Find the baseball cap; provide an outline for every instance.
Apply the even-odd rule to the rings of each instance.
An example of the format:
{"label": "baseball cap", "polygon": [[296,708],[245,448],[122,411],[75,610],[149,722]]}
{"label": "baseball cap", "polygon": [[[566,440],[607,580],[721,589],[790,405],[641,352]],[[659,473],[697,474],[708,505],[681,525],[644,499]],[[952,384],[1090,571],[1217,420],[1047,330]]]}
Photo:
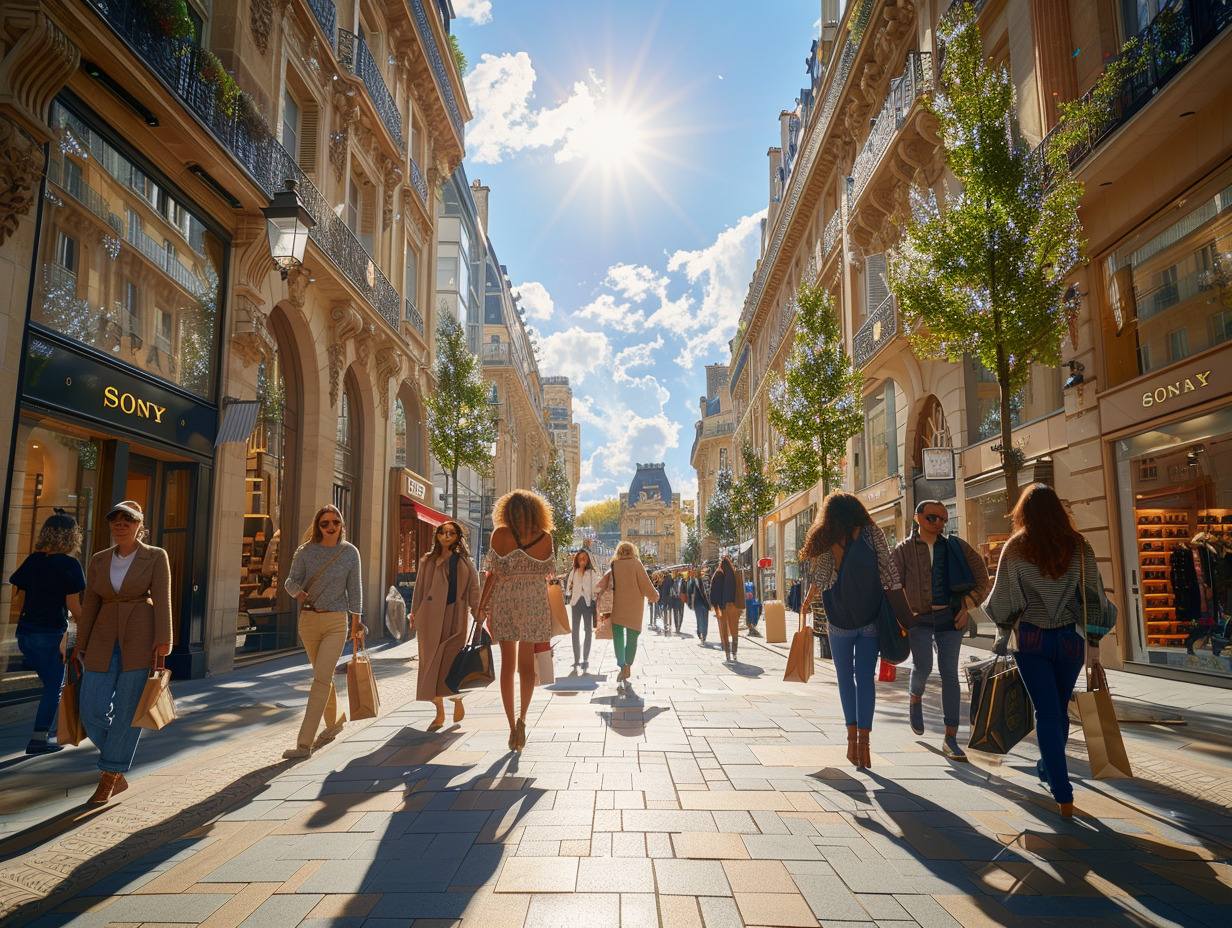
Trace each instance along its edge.
{"label": "baseball cap", "polygon": [[126,500],[115,504],[108,512],[104,518],[109,521],[118,515],[122,514],[127,516],[135,521],[140,522],[144,520],[143,510],[140,504],[134,501]]}

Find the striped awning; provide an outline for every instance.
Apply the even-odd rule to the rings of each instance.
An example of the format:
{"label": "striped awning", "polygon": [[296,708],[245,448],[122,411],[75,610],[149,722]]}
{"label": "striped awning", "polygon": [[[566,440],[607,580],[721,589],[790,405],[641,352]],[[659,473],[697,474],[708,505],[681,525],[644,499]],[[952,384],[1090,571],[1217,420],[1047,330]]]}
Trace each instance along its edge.
{"label": "striped awning", "polygon": [[256,424],[261,405],[261,401],[255,400],[251,401],[231,400],[224,405],[221,424],[215,440],[215,447],[232,442],[247,442]]}

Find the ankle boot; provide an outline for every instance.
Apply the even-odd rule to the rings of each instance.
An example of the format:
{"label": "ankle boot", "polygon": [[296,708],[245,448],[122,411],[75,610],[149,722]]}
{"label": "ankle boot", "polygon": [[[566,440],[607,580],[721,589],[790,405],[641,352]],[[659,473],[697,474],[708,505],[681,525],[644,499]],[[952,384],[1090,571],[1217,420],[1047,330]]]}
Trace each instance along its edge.
{"label": "ankle boot", "polygon": [[924,734],[925,729],[923,720],[922,703],[922,698],[913,694],[910,697],[909,715],[911,728],[914,734],[919,735]]}
{"label": "ankle boot", "polygon": [[859,766],[859,759],[857,743],[857,729],[856,725],[846,725],[848,742],[847,745],[847,758],[853,766]]}
{"label": "ankle boot", "polygon": [[946,726],[942,747],[942,752],[944,756],[953,760],[964,762],[968,760],[966,753],[957,742],[957,727]]}
{"label": "ankle boot", "polygon": [[863,768],[871,768],[870,735],[871,729],[857,729],[857,745],[858,759],[857,766]]}
{"label": "ankle boot", "polygon": [[738,663],[737,649],[738,647],[738,636],[733,636],[731,643],[731,659],[733,663]]}
{"label": "ankle boot", "polygon": [[108,771],[102,771],[99,782],[95,792],[90,798],[88,802],[92,804],[102,804],[107,802],[110,797],[115,786],[116,780],[119,774]]}
{"label": "ankle boot", "polygon": [[723,643],[723,648],[725,656],[725,662],[731,662],[731,648],[728,640],[724,638]]}

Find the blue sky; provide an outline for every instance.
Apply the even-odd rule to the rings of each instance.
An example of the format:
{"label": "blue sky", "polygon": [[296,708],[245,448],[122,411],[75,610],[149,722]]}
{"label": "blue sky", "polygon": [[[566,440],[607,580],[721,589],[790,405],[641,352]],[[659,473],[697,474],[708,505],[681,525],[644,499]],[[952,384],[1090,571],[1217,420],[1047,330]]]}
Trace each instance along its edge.
{"label": "blue sky", "polygon": [[791,109],[807,77],[804,64],[819,24],[820,0],[766,0],[762,3],[680,0],[455,0],[454,31],[469,62],[465,88],[475,117],[467,127],[467,174],[491,188],[488,233],[538,337],[542,373],[569,376],[583,438],[579,507],[626,491],[638,462],[664,461],[674,490],[691,499],[697,482],[688,460],[707,363],[724,362],[756,261],[768,190],[767,149],[778,144],[780,110]]}

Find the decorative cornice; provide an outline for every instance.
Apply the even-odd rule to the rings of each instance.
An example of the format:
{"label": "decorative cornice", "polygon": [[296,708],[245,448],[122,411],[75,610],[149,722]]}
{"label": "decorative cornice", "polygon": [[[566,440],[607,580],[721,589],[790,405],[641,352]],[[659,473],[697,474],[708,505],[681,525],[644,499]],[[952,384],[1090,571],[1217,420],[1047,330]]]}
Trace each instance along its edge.
{"label": "decorative cornice", "polygon": [[6,116],[0,116],[0,245],[4,244],[10,235],[16,232],[22,217],[27,215],[36,197],[45,157],[41,146],[20,126]]}
{"label": "decorative cornice", "polygon": [[249,0],[250,12],[249,20],[255,44],[263,56],[267,53],[274,13],[272,0]]}
{"label": "decorative cornice", "polygon": [[0,29],[10,41],[9,50],[0,63],[0,113],[8,116],[39,144],[47,143],[52,134],[47,122],[51,101],[65,85],[80,62],[80,50],[41,7],[38,2],[21,2],[6,2],[0,10]]}

